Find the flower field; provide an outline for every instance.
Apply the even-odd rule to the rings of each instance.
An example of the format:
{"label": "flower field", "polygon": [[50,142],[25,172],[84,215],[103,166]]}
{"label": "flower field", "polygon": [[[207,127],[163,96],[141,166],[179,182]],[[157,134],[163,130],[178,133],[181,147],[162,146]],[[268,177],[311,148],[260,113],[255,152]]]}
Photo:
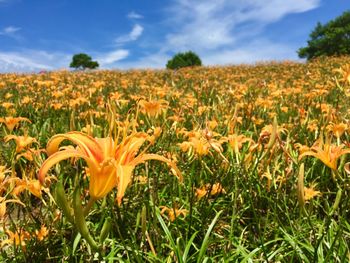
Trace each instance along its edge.
{"label": "flower field", "polygon": [[272,262],[348,262],[350,256],[350,57],[313,60],[308,63],[281,62],[222,67],[196,67],[177,70],[145,70],[74,72],[62,71],[33,74],[1,74],[0,79],[0,229],[1,262]]}

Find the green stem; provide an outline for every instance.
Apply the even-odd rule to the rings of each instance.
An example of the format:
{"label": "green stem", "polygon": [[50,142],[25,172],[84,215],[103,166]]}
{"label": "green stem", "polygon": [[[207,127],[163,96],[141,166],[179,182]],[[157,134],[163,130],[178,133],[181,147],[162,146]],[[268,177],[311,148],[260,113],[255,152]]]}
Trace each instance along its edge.
{"label": "green stem", "polygon": [[81,202],[79,188],[74,189],[73,200],[73,207],[75,220],[75,224],[82,237],[85,239],[94,251],[100,251],[100,247],[98,245],[92,237],[88,229],[87,224],[85,220],[84,211],[82,207]]}
{"label": "green stem", "polygon": [[95,203],[96,199],[92,197],[91,196],[85,208],[84,209],[84,216],[87,216],[90,210],[94,203]]}

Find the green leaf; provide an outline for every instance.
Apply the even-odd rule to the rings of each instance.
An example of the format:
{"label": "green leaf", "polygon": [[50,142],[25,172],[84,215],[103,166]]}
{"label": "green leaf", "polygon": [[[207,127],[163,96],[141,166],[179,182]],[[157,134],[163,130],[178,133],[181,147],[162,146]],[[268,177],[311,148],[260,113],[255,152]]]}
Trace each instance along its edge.
{"label": "green leaf", "polygon": [[78,232],[74,240],[73,245],[73,249],[72,253],[74,256],[77,247],[81,239],[81,234],[79,233]]}
{"label": "green leaf", "polygon": [[210,225],[207,231],[201,246],[197,260],[198,263],[203,262],[202,259],[205,254],[207,248],[209,244],[209,237],[218,219],[222,212],[221,210],[219,213],[217,213]]}

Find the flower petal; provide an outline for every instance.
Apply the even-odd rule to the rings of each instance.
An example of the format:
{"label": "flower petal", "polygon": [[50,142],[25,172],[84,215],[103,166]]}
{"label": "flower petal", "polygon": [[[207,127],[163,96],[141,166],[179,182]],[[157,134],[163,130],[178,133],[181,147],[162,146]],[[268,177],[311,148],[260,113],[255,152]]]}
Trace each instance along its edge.
{"label": "flower petal", "polygon": [[103,154],[104,158],[102,159],[106,159],[112,157],[113,157],[114,145],[114,140],[110,137],[106,137],[108,138],[95,138],[95,139],[99,145]]}
{"label": "flower petal", "polygon": [[181,173],[175,163],[168,159],[164,157],[157,154],[143,154],[138,156],[129,164],[135,166],[146,161],[151,160],[156,160],[161,161],[166,163],[175,171],[176,175],[181,182],[183,181],[183,178]]}
{"label": "flower petal", "polygon": [[47,145],[47,151],[49,155],[53,154],[53,153],[58,151],[59,145],[62,141],[66,139],[71,141],[77,145],[79,146],[79,147],[82,151],[84,153],[91,158],[100,163],[103,159],[103,153],[101,148],[98,142],[92,137],[83,133],[79,132],[69,132],[65,134],[59,134],[52,137],[49,141]]}
{"label": "flower petal", "polygon": [[131,181],[132,175],[133,169],[134,171],[134,166],[128,165],[117,165],[117,175],[119,180],[118,184],[117,201],[119,206],[125,193],[127,187]]}
{"label": "flower petal", "polygon": [[83,154],[76,150],[64,150],[55,153],[50,156],[42,165],[39,171],[38,176],[39,181],[43,184],[44,182],[44,178],[46,174],[51,167],[57,163],[61,161],[72,157],[84,158],[90,168],[92,168],[96,169],[96,163],[87,156]]}
{"label": "flower petal", "polygon": [[90,171],[90,181],[89,188],[90,196],[97,200],[102,198],[108,194],[117,184],[118,180],[116,172],[116,167],[113,165],[110,165],[102,167],[100,171],[94,172]]}
{"label": "flower petal", "polygon": [[126,164],[132,160],[135,156],[141,146],[142,146],[146,139],[146,135],[142,134],[144,133],[138,133],[140,134],[135,134],[129,137],[122,143],[118,146],[115,157],[119,164],[123,165]]}

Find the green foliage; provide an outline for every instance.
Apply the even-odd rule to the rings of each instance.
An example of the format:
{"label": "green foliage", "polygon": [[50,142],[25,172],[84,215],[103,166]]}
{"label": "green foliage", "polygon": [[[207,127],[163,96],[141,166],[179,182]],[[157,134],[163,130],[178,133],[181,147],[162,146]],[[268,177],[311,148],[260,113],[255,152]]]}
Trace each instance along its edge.
{"label": "green foliage", "polygon": [[172,59],[168,61],[166,67],[169,69],[176,69],[184,67],[197,66],[201,66],[202,64],[201,60],[197,54],[191,51],[187,51],[189,52],[181,53],[177,53]]}
{"label": "green foliage", "polygon": [[78,54],[75,54],[72,59],[72,62],[70,63],[70,67],[78,69],[86,69],[86,68],[90,69],[94,69],[98,67],[99,67],[99,65],[97,61],[92,61],[92,59],[89,55],[82,53]]}
{"label": "green foliage", "polygon": [[307,47],[303,47],[298,50],[299,57],[304,58],[310,59],[321,56],[345,55],[350,54],[350,11],[346,11],[340,16],[330,21],[324,25],[318,23],[313,31],[311,32]]}

